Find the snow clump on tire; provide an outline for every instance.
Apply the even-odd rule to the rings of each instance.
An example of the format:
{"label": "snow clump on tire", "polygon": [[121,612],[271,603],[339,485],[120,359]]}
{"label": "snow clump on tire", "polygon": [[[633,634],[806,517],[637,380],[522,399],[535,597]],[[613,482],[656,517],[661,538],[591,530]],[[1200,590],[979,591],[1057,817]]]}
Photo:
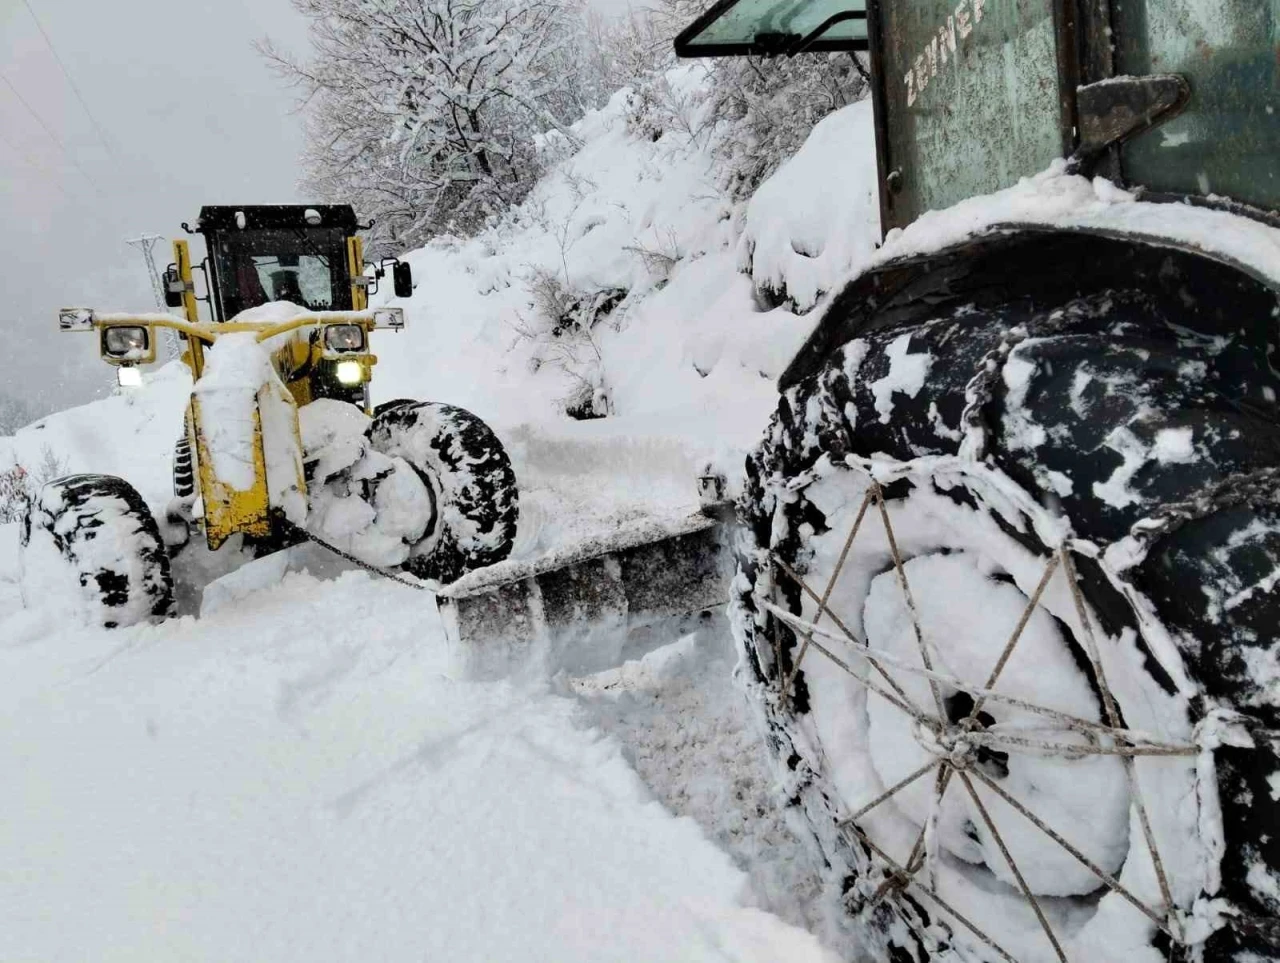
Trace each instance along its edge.
{"label": "snow clump on tire", "polygon": [[502,561],[510,554],[515,538],[518,515],[518,493],[515,475],[508,456],[496,435],[480,418],[462,408],[440,403],[427,402],[393,407],[376,416],[369,432],[374,448],[388,455],[403,458],[428,480],[435,502],[436,517],[426,537],[414,547],[404,567],[419,577],[448,584],[469,571]]}

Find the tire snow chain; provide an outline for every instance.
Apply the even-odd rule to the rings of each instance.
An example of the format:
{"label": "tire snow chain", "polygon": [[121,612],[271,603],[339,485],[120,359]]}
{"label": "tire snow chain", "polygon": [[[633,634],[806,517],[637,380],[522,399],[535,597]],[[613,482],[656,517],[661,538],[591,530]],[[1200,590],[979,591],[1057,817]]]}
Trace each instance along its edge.
{"label": "tire snow chain", "polygon": [[1177,530],[1186,524],[1211,515],[1222,509],[1245,505],[1255,507],[1280,503],[1280,468],[1270,467],[1251,472],[1231,475],[1203,487],[1182,501],[1162,505],[1156,513],[1135,523],[1130,530],[1130,537],[1146,545]]}
{"label": "tire snow chain", "polygon": [[1026,340],[1049,337],[1075,328],[1083,317],[1093,316],[1093,308],[1099,313],[1111,310],[1118,296],[1114,291],[1103,291],[1035,316],[1025,322],[1009,326],[1002,341],[979,361],[976,371],[964,389],[965,404],[960,419],[960,429],[963,435],[961,451],[976,460],[984,459],[988,449],[989,429],[983,419],[983,413],[993,398],[1006,361],[1015,349]]}
{"label": "tire snow chain", "polygon": [[[997,786],[992,786],[1006,801],[1093,872],[1109,888],[1136,906],[1177,943],[1188,944],[1185,919],[1177,913],[1133,767],[1135,755],[1201,755],[1223,744],[1250,747],[1257,736],[1274,742],[1278,734],[1257,725],[1257,721],[1232,711],[1213,708],[1197,726],[1192,744],[1180,746],[1163,745],[1133,736],[1119,728],[1118,710],[1103,673],[1098,645],[1066,543],[1051,558],[1032,598],[985,687],[969,687],[957,680],[942,677],[925,661],[925,668],[913,667],[889,657],[871,655],[869,645],[849,631],[826,605],[871,500],[877,502],[895,557],[895,564],[914,619],[916,615],[877,481],[875,477],[841,552],[836,569],[820,597],[793,568],[771,550],[764,553],[767,564],[777,567],[818,605],[817,619],[811,623],[763,599],[763,608],[802,635],[801,658],[808,647],[816,648],[850,674],[858,674],[842,659],[815,640],[817,636],[858,649],[898,692],[902,691],[883,670],[880,661],[928,678],[934,687],[940,680],[979,695],[979,703],[988,699],[1016,702],[992,691],[1000,669],[1021,634],[1031,610],[1037,603],[1048,581],[1059,568],[1067,580],[1078,615],[1089,637],[1088,651],[1096,676],[1102,684],[1108,725],[1095,727],[1133,745],[1116,747],[1093,747],[1091,751],[1122,756],[1160,887],[1165,918],[1126,889],[1115,878],[1104,872],[1050,827]],[[935,770],[941,796],[953,767],[978,806],[983,809],[964,765],[951,765],[942,757],[930,762],[838,822],[840,827],[852,831],[861,841],[888,862],[889,872],[870,901],[873,907],[891,889],[904,890],[913,885],[948,911],[963,925],[1007,960],[1013,959],[970,922],[940,900],[932,887],[913,877],[923,862],[922,846],[929,828],[926,824],[904,868],[890,860],[856,825],[857,819],[927,773]],[[1227,506],[1273,502],[1280,491],[1280,469],[1267,469],[1257,472],[1232,476],[1201,490],[1188,499],[1162,507],[1161,512],[1133,527],[1130,537],[1152,539]],[[1061,963],[1066,963],[1065,952],[990,819],[985,818],[1005,858]],[[934,729],[942,720],[933,720],[907,699],[899,701],[865,678],[859,678],[863,685],[911,716],[927,729]],[[1021,739],[985,740],[971,735],[972,742],[1019,743],[1034,749],[1063,750],[1080,748]],[[790,672],[783,677],[779,652],[780,694],[784,703],[801,667],[798,657]],[[815,624],[826,613],[841,630],[844,638]],[[974,381],[999,370],[999,362],[989,357]],[[972,776],[989,785],[981,772],[973,770]],[[1262,921],[1262,930],[1271,932],[1275,925]],[[980,433],[974,442],[982,439],[980,420],[972,423]],[[1011,348],[1006,342],[1000,353],[1006,358]],[[1258,929],[1258,923],[1252,920],[1248,924]],[[1049,318],[1051,322],[1060,321],[1060,316]]]}
{"label": "tire snow chain", "polygon": [[420,591],[435,592],[431,586],[417,581],[410,580],[395,572],[372,565],[319,537],[286,519],[281,519],[285,531],[304,540],[312,542],[368,572]]}

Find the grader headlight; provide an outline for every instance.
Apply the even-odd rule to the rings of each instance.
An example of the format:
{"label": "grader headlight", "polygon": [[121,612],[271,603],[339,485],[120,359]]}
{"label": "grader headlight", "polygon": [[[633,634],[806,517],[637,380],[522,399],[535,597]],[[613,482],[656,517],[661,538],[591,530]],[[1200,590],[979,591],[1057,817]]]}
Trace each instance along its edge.
{"label": "grader headlight", "polygon": [[145,360],[150,348],[150,335],[147,327],[139,325],[120,325],[103,328],[102,351],[109,359],[136,362]]}
{"label": "grader headlight", "polygon": [[328,351],[343,354],[363,351],[365,347],[365,332],[362,326],[358,324],[335,324],[326,326],[324,330],[324,341],[325,347]]}
{"label": "grader headlight", "polygon": [[335,375],[342,385],[353,386],[363,383],[366,379],[366,370],[364,364],[359,361],[350,360],[337,363]]}

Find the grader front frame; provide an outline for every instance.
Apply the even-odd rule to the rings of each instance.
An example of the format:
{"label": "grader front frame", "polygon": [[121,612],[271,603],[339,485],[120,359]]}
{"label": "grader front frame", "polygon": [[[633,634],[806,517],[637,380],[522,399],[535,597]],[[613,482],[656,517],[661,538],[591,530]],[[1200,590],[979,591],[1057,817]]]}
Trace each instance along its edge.
{"label": "grader front frame", "polygon": [[[139,366],[156,361],[159,330],[177,331],[195,385],[185,419],[185,445],[194,456],[205,538],[210,549],[217,549],[236,533],[260,540],[273,535],[272,507],[289,488],[305,499],[306,491],[297,409],[321,397],[350,402],[371,414],[367,387],[377,358],[367,348],[374,328],[403,329],[403,310],[395,307],[367,310],[369,290],[385,272],[385,261],[368,278],[355,216],[349,206],[203,207],[194,232],[203,234],[209,255],[198,268],[204,271],[206,294],[198,298],[189,245],[182,238],[173,242],[174,260],[163,276],[168,304],[182,310],[184,320],[167,314],[100,314],[89,308],[65,308],[58,315],[62,331],[97,331],[101,358],[117,368],[121,386],[140,384]],[[222,337],[249,333],[258,343],[270,343],[270,359],[276,378],[263,377],[256,388],[205,383],[206,351]],[[244,447],[252,469],[249,476],[223,477],[210,441],[212,434],[227,435],[229,425],[207,425],[206,410],[214,396],[247,392],[253,394]],[[406,297],[413,288],[408,266],[392,258],[396,293]],[[253,317],[253,310],[271,302],[291,302],[298,309],[288,316]],[[278,421],[274,442],[292,450],[268,457],[263,420]],[[207,302],[210,320],[200,321],[200,300]],[[235,320],[247,311],[251,320]]]}

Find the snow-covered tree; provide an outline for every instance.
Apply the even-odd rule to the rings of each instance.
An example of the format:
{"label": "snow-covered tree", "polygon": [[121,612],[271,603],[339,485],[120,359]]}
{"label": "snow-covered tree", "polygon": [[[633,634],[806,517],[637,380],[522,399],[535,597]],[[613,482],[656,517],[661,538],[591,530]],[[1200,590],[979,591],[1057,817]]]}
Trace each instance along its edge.
{"label": "snow-covered tree", "polygon": [[825,116],[870,94],[864,65],[850,52],[768,59],[752,57],[728,58],[717,63],[714,69],[712,115],[728,124],[731,133],[721,139],[715,151],[724,169],[727,189],[737,197],[748,197],[785,160],[798,150],[814,126]]}
{"label": "snow-covered tree", "polygon": [[698,131],[686,129],[695,104],[681,102],[668,83],[666,72],[677,64],[671,42],[678,31],[689,24],[707,4],[698,0],[649,0],[642,8],[633,8],[625,18],[588,18],[589,68],[608,93],[626,85],[632,88],[632,132],[655,138],[673,128],[693,136],[715,125],[714,150],[726,189],[735,197],[745,198],[784,161],[798,150],[815,124],[826,115],[868,95],[865,64],[850,54],[807,54],[793,58],[733,57],[703,61],[709,73],[709,109],[698,111],[701,126]]}
{"label": "snow-covered tree", "polygon": [[13,435],[17,430],[35,420],[37,416],[35,407],[23,400],[3,394],[0,394],[0,436]]}
{"label": "snow-covered tree", "polygon": [[371,238],[374,251],[422,243],[438,232],[464,232],[523,198],[538,174],[535,135],[554,129],[573,139],[567,128],[587,106],[580,84],[582,18],[578,7],[560,0],[293,0],[294,6],[310,19],[314,57],[300,61],[264,40],[260,49],[284,75],[302,87],[307,113],[304,185],[322,199],[351,203],[376,221]]}

